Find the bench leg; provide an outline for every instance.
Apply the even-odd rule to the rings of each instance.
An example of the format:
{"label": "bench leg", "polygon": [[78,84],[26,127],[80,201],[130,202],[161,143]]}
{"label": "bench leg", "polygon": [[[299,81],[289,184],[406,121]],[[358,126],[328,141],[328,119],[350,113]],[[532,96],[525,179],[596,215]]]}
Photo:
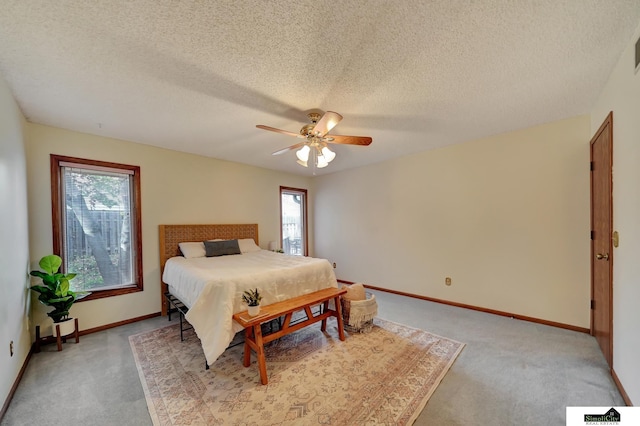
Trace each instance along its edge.
{"label": "bench leg", "polygon": [[334,298],[335,307],[336,311],[336,316],[338,325],[339,337],[341,341],[345,341],[345,337],[343,323],[342,309],[339,296],[338,296]]}
{"label": "bench leg", "polygon": [[245,329],[245,340],[244,347],[243,366],[245,367],[250,367],[251,348],[249,343],[252,338],[252,327],[249,327]]}
{"label": "bench leg", "polygon": [[[321,321],[321,331],[324,332],[326,331],[327,318],[326,320],[326,318]],[[321,314],[324,310],[325,313],[328,309],[329,302],[328,300],[324,302],[322,306],[323,306],[323,310],[321,310]]]}
{"label": "bench leg", "polygon": [[266,362],[263,343],[261,328],[260,324],[254,325],[254,335],[257,348],[256,347],[256,352],[260,374],[261,382],[265,386],[268,382],[266,367]]}

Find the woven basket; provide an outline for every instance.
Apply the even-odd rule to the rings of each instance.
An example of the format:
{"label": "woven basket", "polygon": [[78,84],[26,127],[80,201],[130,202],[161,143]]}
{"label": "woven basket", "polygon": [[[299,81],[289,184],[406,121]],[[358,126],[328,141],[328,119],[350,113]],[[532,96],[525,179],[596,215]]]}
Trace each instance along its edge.
{"label": "woven basket", "polygon": [[342,313],[344,324],[344,328],[349,332],[354,332],[365,333],[371,331],[373,324],[373,320],[377,313],[377,302],[374,295],[372,293],[366,292],[366,300],[347,300],[341,297]]}

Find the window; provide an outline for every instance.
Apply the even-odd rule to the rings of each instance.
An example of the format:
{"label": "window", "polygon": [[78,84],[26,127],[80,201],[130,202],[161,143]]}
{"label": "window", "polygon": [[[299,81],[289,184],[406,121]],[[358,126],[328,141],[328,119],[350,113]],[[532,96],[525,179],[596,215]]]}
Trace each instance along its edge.
{"label": "window", "polygon": [[67,273],[76,273],[77,277],[70,281],[72,291],[82,290],[91,291],[91,295],[81,300],[88,300],[139,291],[143,290],[142,268],[140,194],[140,167],[61,156],[51,154],[51,176],[53,235],[54,252],[63,259],[62,270]]}
{"label": "window", "polygon": [[307,191],[303,189],[280,187],[281,232],[281,247],[285,254],[298,255],[304,256],[308,255],[307,234],[307,212],[306,205]]}

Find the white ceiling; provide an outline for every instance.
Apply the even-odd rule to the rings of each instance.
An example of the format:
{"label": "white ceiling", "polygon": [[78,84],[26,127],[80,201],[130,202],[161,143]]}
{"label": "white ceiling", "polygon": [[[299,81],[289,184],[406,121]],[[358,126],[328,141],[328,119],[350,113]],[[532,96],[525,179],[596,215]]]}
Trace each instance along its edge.
{"label": "white ceiling", "polygon": [[587,113],[640,21],[640,0],[448,0],[296,1],[76,0],[0,0],[0,74],[6,79],[28,121],[310,176],[313,171],[296,165],[293,151],[277,157],[269,154],[300,140],[254,128],[257,123],[297,132],[306,123],[309,110],[338,111],[345,118],[331,133],[374,137],[370,147],[335,145],[337,159],[316,174],[335,172],[433,148]]}

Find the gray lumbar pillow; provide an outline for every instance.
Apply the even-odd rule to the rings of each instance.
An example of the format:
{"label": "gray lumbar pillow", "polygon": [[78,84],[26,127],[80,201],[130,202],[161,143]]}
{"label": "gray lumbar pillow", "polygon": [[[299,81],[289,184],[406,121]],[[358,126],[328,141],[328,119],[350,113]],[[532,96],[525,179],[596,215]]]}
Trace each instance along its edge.
{"label": "gray lumbar pillow", "polygon": [[236,240],[212,241],[204,241],[206,257],[213,257],[226,255],[230,255],[241,254],[237,238]]}

